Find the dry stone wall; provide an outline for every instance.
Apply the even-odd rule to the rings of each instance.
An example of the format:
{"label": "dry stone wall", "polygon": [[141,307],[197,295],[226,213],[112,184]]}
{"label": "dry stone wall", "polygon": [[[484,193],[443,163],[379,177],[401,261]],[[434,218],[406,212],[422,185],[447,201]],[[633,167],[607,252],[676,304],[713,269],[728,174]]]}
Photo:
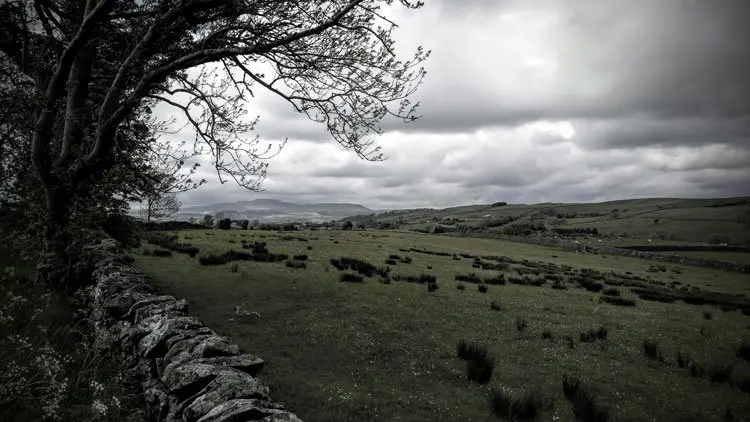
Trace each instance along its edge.
{"label": "dry stone wall", "polygon": [[122,357],[128,382],[142,388],[150,421],[213,422],[235,422],[252,421],[275,422],[301,422],[299,418],[285,409],[283,405],[272,401],[269,396],[269,389],[258,376],[264,363],[259,357],[241,352],[238,346],[226,337],[218,335],[196,318],[187,314],[187,301],[166,295],[159,295],[148,285],[143,274],[131,265],[132,259],[120,252],[113,241],[107,239],[87,248],[85,252],[94,264],[93,276],[95,284],[87,290],[85,296],[96,333],[96,346]]}

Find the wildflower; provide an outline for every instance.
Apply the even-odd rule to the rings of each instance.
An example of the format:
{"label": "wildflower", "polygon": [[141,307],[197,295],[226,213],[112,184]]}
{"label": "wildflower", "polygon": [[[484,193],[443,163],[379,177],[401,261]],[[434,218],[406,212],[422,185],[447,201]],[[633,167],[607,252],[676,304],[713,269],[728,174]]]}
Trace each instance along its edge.
{"label": "wildflower", "polygon": [[91,407],[93,413],[99,416],[104,416],[107,414],[108,408],[103,402],[98,399],[95,399]]}

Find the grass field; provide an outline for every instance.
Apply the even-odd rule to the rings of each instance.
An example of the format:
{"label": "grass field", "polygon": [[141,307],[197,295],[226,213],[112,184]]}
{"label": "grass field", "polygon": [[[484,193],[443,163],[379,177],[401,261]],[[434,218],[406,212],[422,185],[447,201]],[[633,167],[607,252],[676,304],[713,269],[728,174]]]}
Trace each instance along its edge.
{"label": "grass field", "polygon": [[[597,203],[546,203],[529,205],[517,204],[495,207],[489,204],[464,206],[441,209],[426,209],[406,210],[352,217],[352,221],[370,223],[393,223],[406,230],[428,230],[438,224],[480,226],[493,219],[514,218],[513,224],[535,221],[545,221],[549,227],[576,228],[596,228],[600,234],[606,236],[603,240],[606,244],[616,245],[639,244],[674,244],[727,243],[737,245],[750,245],[750,226],[740,221],[750,210],[750,198],[706,199],[649,198],[613,201]],[[488,230],[502,233],[508,223]],[[544,210],[553,213],[544,215]]]}
{"label": "grass field", "polygon": [[[575,420],[573,406],[563,393],[562,381],[565,374],[581,377],[598,406],[605,408],[611,421],[633,421],[750,420],[750,364],[738,358],[734,349],[750,339],[750,318],[731,306],[695,305],[678,300],[668,303],[642,299],[631,291],[640,289],[641,297],[668,300],[687,291],[745,305],[750,292],[749,275],[704,268],[667,265],[624,257],[581,254],[566,250],[491,240],[376,231],[340,231],[278,232],[201,230],[178,232],[179,241],[201,249],[195,258],[176,252],[169,258],[142,254],[155,248],[147,243],[136,255],[136,263],[160,290],[189,300],[191,312],[217,331],[233,338],[243,349],[267,360],[262,376],[271,386],[271,395],[307,421],[500,421],[489,405],[493,392],[508,390],[513,398],[528,393],[545,398],[539,420]],[[232,250],[243,251],[242,243],[266,242],[270,254],[307,255],[306,268],[291,268],[280,262],[235,261],[221,265],[200,265],[199,258]],[[466,363],[457,357],[456,344],[463,339],[485,346],[496,362],[488,385],[467,381]],[[391,270],[384,285],[382,276],[364,277],[363,283],[340,282],[341,273],[330,260],[350,256]],[[503,274],[505,285],[491,285],[481,294],[476,283],[455,281],[455,276],[473,273],[485,280]],[[635,306],[618,306],[601,301],[600,289],[617,289],[621,298],[635,300]],[[439,289],[429,293],[427,285],[404,280],[422,274],[435,275]],[[665,360],[644,356],[644,340],[658,341]],[[677,352],[689,354],[695,370],[680,367],[676,361]],[[606,328],[605,337],[587,339],[583,333]],[[733,365],[729,381],[717,370],[723,364]],[[385,265],[389,255],[399,255],[395,265]],[[543,286],[529,285],[549,274]],[[455,254],[485,255],[477,259],[451,255]],[[704,364],[715,377],[700,374]],[[258,314],[236,313],[237,308]]]}

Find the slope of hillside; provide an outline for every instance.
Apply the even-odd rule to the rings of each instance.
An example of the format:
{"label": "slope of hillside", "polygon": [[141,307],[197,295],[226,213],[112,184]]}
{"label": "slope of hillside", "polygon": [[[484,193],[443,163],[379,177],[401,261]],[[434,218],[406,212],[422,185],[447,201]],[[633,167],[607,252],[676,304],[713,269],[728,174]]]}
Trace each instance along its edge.
{"label": "slope of hillside", "polygon": [[637,244],[647,242],[678,243],[700,243],[746,245],[750,244],[750,198],[704,199],[648,198],[594,203],[550,203],[530,205],[508,205],[502,206],[476,205],[439,209],[414,209],[348,217],[347,220],[376,227],[423,231],[451,231],[526,234],[523,230],[541,231],[573,229],[595,230],[609,244]]}

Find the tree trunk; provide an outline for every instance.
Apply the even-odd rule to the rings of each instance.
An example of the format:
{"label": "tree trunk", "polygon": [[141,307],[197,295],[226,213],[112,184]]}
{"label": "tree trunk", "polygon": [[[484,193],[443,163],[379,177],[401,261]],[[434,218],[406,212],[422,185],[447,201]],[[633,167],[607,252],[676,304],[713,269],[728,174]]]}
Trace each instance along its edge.
{"label": "tree trunk", "polygon": [[42,257],[38,269],[37,281],[57,290],[64,291],[74,290],[77,286],[71,284],[69,277],[72,264],[71,258],[68,253],[69,237],[70,206],[72,202],[72,195],[59,187],[52,186],[45,189],[46,215],[43,232]]}

